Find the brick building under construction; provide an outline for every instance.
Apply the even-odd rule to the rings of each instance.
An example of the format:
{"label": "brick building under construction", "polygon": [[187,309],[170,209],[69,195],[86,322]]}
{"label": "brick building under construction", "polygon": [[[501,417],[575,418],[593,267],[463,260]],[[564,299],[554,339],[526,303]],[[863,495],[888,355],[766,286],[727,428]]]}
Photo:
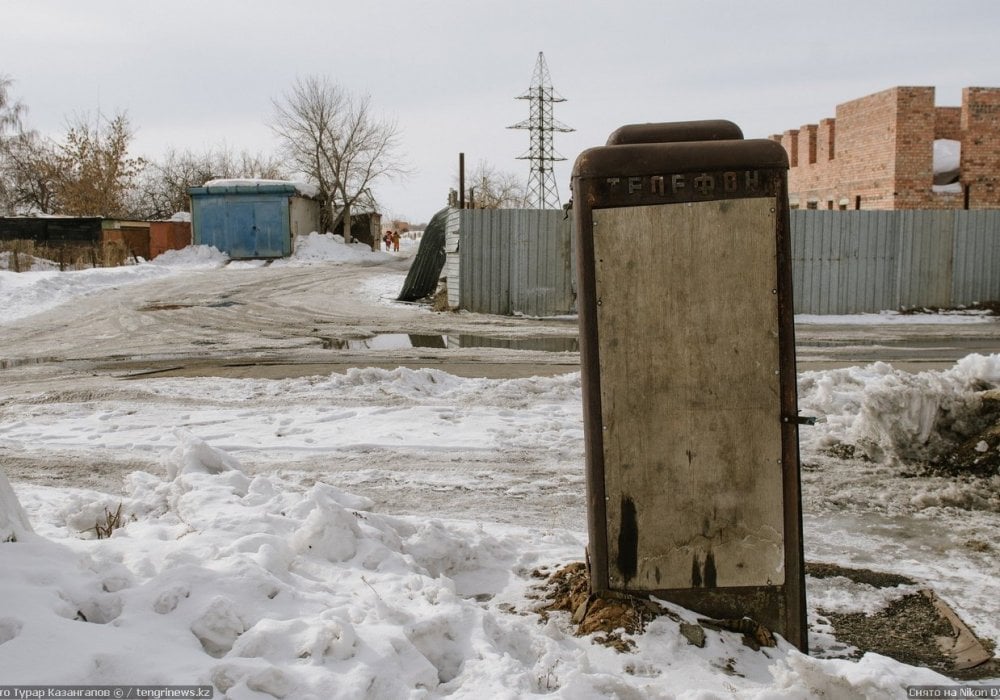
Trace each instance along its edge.
{"label": "brick building under construction", "polygon": [[792,207],[824,209],[967,209],[1000,208],[1000,88],[964,87],[961,107],[936,107],[934,87],[896,87],[836,106],[836,118],[829,118],[769,137],[783,144],[789,156],[789,193]]}

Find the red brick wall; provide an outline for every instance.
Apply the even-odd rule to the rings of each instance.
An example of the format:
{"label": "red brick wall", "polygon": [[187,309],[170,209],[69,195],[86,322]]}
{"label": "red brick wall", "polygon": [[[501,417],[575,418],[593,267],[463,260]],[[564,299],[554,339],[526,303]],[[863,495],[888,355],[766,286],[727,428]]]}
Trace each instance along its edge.
{"label": "red brick wall", "polygon": [[901,88],[896,88],[898,97],[896,118],[895,175],[893,189],[894,209],[919,208],[933,208],[936,204],[932,190],[933,180],[933,147],[937,115],[935,109],[933,88]]}
{"label": "red brick wall", "polygon": [[962,107],[934,107],[934,87],[896,87],[836,106],[836,117],[770,137],[784,145],[790,156],[789,189],[793,203],[804,208],[812,201],[820,208],[846,206],[854,209],[856,197],[860,197],[862,209],[951,208],[963,206],[964,195],[933,193],[933,140],[947,138],[962,141],[962,181],[970,186],[970,207],[1000,207],[1000,88],[965,88]]}
{"label": "red brick wall", "polygon": [[962,182],[969,185],[970,208],[997,207],[1000,203],[1000,89],[968,87],[963,90],[963,104],[961,110],[961,126],[963,133],[961,159]]}
{"label": "red brick wall", "polygon": [[962,107],[938,107],[936,110],[937,115],[935,131],[935,139],[940,139],[961,140],[961,119]]}

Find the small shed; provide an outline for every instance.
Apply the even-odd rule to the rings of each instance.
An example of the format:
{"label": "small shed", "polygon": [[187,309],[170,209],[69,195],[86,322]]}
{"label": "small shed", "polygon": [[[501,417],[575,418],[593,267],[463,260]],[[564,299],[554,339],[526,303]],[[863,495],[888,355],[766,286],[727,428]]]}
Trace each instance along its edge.
{"label": "small shed", "polygon": [[[112,250],[118,250],[122,257],[138,257],[150,259],[150,223],[145,221],[134,221],[93,217],[47,216],[0,218],[0,241],[31,241],[39,255],[46,255],[63,262],[79,257],[86,257],[94,264]],[[118,256],[113,254],[111,260]]]}
{"label": "small shed", "polygon": [[126,251],[128,255],[145,259],[150,259],[150,223],[146,221],[134,221],[110,219],[103,219],[101,223],[103,245],[116,244]]}
{"label": "small shed", "polygon": [[208,181],[203,187],[190,188],[193,243],[200,245],[211,245],[235,259],[277,258],[290,256],[294,237],[319,230],[320,206],[314,189],[305,184],[288,181],[228,179]]}
{"label": "small shed", "polygon": [[168,220],[151,221],[149,229],[149,255],[151,260],[169,250],[180,250],[191,244],[191,221],[175,218]]}

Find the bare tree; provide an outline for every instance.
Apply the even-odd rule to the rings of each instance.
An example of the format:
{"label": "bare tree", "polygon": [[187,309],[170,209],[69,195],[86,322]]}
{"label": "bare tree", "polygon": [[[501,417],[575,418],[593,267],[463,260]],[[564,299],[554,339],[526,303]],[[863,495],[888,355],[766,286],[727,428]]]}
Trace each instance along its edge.
{"label": "bare tree", "polygon": [[126,210],[126,200],[145,164],[141,158],[129,157],[128,150],[133,134],[127,115],[120,113],[103,123],[99,114],[94,124],[86,117],[77,117],[69,123],[64,141],[57,143],[23,126],[24,105],[10,97],[11,79],[0,75],[0,211],[19,213],[59,213],[75,215],[121,216]]}
{"label": "bare tree", "polygon": [[475,208],[488,209],[502,209],[507,208],[518,209],[527,207],[528,197],[526,185],[519,176],[512,173],[499,170],[484,160],[480,160],[475,170],[468,181],[470,185],[470,200]]}
{"label": "bare tree", "polygon": [[59,156],[63,170],[59,180],[56,195],[61,213],[73,216],[124,216],[127,194],[134,186],[146,163],[144,159],[130,157],[128,150],[134,136],[127,115],[118,112],[110,121],[102,122],[99,114],[93,123],[85,116],[78,116],[70,124],[64,141],[59,148]]}
{"label": "bare tree", "polygon": [[277,158],[266,154],[243,151],[237,154],[224,145],[202,152],[169,150],[162,159],[148,164],[130,198],[130,215],[146,219],[163,219],[190,208],[188,188],[200,186],[210,180],[224,178],[282,179],[287,177],[282,164]]}
{"label": "bare tree", "polygon": [[0,74],[0,140],[5,139],[9,134],[21,130],[21,120],[26,108],[19,100],[15,100],[10,94],[10,90],[13,80],[8,76]]}
{"label": "bare tree", "polygon": [[12,211],[16,207],[15,182],[13,164],[11,158],[11,151],[15,144],[23,135],[22,117],[26,109],[23,103],[13,98],[10,89],[14,81],[8,76],[0,74],[0,212]]}
{"label": "bare tree", "polygon": [[404,169],[397,156],[399,131],[395,122],[374,116],[370,96],[355,96],[325,78],[310,76],[297,79],[289,91],[279,100],[273,100],[274,114],[271,124],[294,168],[317,185],[322,207],[321,224],[325,230],[332,230],[341,219],[344,223],[345,241],[350,241],[351,210],[357,206],[377,206],[371,191],[374,183],[381,178],[404,174]]}
{"label": "bare tree", "polygon": [[0,154],[0,209],[4,209],[13,214],[48,214],[57,213],[58,203],[57,195],[63,173],[63,164],[55,144],[31,130],[19,132],[6,140]]}

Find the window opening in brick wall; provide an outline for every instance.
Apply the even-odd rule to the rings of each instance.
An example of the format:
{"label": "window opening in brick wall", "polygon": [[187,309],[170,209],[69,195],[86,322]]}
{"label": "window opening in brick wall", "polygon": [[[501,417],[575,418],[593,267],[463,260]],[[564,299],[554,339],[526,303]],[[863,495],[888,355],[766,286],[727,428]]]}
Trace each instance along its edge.
{"label": "window opening in brick wall", "polygon": [[937,193],[962,193],[960,164],[961,162],[961,141],[949,139],[936,139],[933,143],[933,181],[932,190]]}

